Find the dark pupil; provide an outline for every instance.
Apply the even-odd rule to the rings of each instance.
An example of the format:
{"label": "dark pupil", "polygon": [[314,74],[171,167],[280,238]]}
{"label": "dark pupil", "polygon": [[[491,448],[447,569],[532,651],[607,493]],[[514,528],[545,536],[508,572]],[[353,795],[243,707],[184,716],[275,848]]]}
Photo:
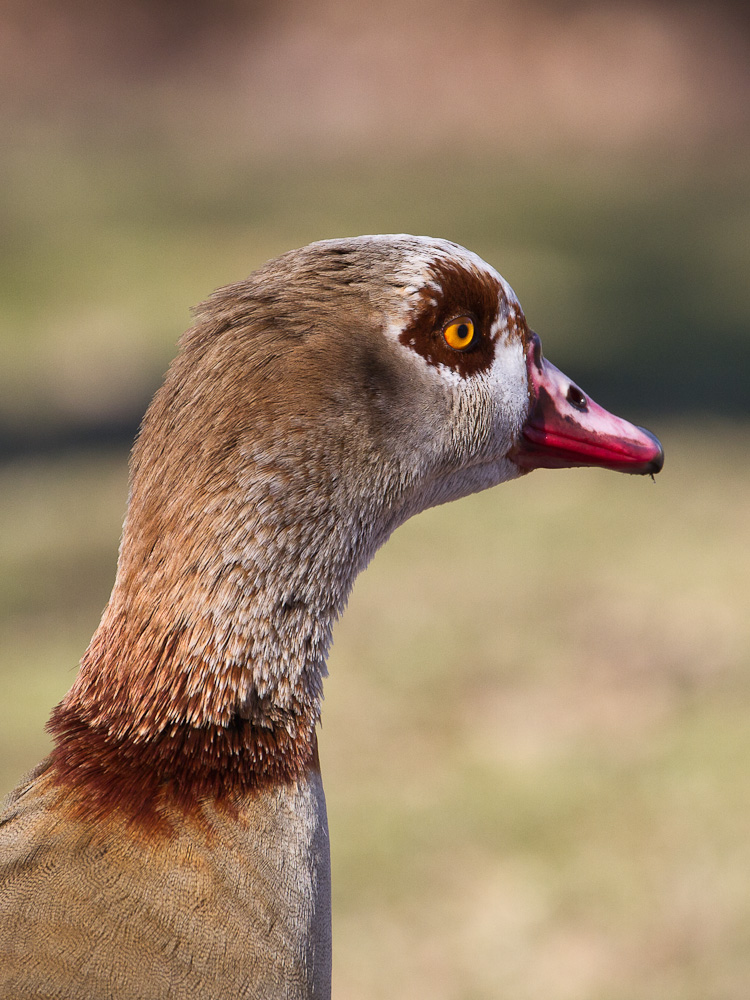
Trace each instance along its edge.
{"label": "dark pupil", "polygon": [[469,334],[469,329],[467,324],[463,323],[458,325],[458,335],[459,339],[465,339]]}

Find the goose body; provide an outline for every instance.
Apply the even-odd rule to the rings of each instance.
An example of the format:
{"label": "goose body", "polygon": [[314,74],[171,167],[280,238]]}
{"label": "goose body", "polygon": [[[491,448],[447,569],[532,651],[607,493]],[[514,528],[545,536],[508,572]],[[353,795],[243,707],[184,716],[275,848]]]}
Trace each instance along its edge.
{"label": "goose body", "polygon": [[315,734],[332,627],[343,609],[356,576],[394,529],[414,513],[517,477],[535,466],[597,465],[640,474],[660,471],[663,453],[655,437],[602,410],[545,359],[510,286],[475,254],[447,241],[405,236],[381,236],[319,242],[271,261],[244,281],[216,292],[202,308],[145,417],[132,454],[130,495],[114,588],[72,688],[50,718],[54,750],[11,794],[0,817],[0,997],[117,1000],[330,997],[330,853]]}

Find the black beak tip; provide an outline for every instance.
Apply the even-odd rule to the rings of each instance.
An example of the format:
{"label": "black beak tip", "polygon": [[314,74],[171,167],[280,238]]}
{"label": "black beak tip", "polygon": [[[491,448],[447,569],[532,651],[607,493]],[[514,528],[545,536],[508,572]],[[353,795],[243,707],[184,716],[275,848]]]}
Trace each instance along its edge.
{"label": "black beak tip", "polygon": [[647,467],[644,470],[644,474],[654,475],[658,473],[662,470],[664,463],[664,451],[659,439],[649,431],[644,428],[639,428],[651,441],[654,447],[655,452]]}

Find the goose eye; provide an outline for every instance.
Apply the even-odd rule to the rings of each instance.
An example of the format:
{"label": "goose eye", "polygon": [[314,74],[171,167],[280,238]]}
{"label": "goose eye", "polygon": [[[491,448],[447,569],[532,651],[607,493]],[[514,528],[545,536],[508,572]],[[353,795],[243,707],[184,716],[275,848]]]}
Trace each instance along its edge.
{"label": "goose eye", "polygon": [[444,338],[449,347],[455,350],[461,351],[465,350],[475,342],[475,328],[473,320],[469,317],[459,317],[448,324],[443,332]]}

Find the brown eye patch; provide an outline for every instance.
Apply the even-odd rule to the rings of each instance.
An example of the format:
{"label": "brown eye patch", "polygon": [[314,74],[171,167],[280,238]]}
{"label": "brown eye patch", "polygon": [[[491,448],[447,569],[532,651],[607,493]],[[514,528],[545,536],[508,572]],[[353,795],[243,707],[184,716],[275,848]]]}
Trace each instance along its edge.
{"label": "brown eye patch", "polygon": [[412,316],[409,323],[399,336],[401,343],[420,354],[433,367],[444,366],[467,378],[489,369],[493,363],[497,333],[490,333],[498,317],[503,295],[501,287],[491,274],[466,269],[457,263],[438,259],[431,264],[433,282],[421,290],[419,306]]}

